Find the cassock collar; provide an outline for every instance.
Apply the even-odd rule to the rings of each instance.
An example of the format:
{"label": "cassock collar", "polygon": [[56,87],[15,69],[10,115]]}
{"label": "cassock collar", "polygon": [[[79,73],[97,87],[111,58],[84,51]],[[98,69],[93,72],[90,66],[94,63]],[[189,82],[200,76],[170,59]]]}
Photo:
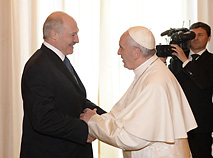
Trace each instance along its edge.
{"label": "cassock collar", "polygon": [[147,68],[148,70],[148,68],[154,61],[158,59],[157,55],[154,55],[146,61],[137,68],[134,70],[133,70],[135,74],[135,78],[139,77],[142,73],[146,71]]}

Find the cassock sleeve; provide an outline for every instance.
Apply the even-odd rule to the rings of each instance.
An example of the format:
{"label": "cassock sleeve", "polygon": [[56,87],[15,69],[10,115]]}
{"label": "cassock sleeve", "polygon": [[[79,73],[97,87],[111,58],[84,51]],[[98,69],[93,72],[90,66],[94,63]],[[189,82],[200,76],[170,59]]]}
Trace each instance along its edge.
{"label": "cassock sleeve", "polygon": [[95,115],[90,119],[88,123],[89,127],[89,132],[92,137],[97,138],[102,141],[110,145],[120,148],[124,150],[137,150],[149,145],[150,144],[152,144],[150,142],[135,136],[129,133],[123,128],[122,123],[117,120],[115,121],[110,113],[106,113],[108,114],[99,115]]}

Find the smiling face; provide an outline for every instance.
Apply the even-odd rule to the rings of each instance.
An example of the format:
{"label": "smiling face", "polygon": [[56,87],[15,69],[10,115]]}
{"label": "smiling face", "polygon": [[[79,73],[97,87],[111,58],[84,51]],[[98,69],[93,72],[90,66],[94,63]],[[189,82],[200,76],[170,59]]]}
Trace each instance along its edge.
{"label": "smiling face", "polygon": [[130,38],[129,40],[130,36],[129,37],[128,32],[125,32],[121,37],[119,42],[119,46],[118,55],[121,55],[122,60],[123,58],[124,67],[129,69],[130,70],[134,70],[135,68],[134,63],[135,59],[134,61],[135,48],[130,45],[130,40],[129,42]]}
{"label": "smiling face", "polygon": [[78,33],[79,29],[78,29],[76,21],[70,16],[67,14],[63,12],[54,12],[48,17],[44,24],[43,30],[44,36],[44,40],[59,50],[65,55],[72,54],[73,52],[73,46],[77,43],[79,43]]}
{"label": "smiling face", "polygon": [[196,37],[194,39],[190,40],[190,46],[193,52],[198,53],[198,52],[203,50],[205,49],[208,42],[209,40],[210,42],[210,38],[211,36],[208,37],[206,30],[200,27],[199,28],[191,29],[191,31],[193,31],[196,35]]}
{"label": "smiling face", "polygon": [[61,51],[64,55],[72,54],[73,52],[73,46],[77,43],[79,43],[78,33],[79,29],[78,30],[77,24],[74,19],[68,16],[64,16],[63,19],[63,24],[62,28],[60,32],[57,32],[56,40],[55,45],[56,43],[55,47]]}

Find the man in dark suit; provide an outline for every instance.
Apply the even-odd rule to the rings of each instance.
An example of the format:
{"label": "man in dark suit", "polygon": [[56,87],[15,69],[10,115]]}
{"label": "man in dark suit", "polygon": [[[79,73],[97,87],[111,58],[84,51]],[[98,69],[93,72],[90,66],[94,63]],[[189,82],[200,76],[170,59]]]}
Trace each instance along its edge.
{"label": "man in dark suit", "polygon": [[[45,21],[43,29],[43,34],[44,42],[41,47],[34,53],[25,66],[22,78],[22,94],[24,107],[23,130],[20,158],[93,158],[91,143],[87,143],[87,139],[91,142],[90,138],[88,135],[88,127],[86,123],[78,118],[85,108],[97,109],[98,113],[101,114],[105,112],[90,101],[86,99],[86,91],[76,72],[70,64],[66,55],[73,53],[73,46],[79,42],[78,35],[78,29],[76,21],[72,17],[65,13],[61,12],[54,12]],[[65,66],[68,62],[69,67]],[[63,63],[64,59],[67,63]]]}
{"label": "man in dark suit", "polygon": [[212,138],[211,134],[213,131],[213,105],[212,101],[213,83],[213,54],[209,53],[206,46],[211,37],[211,29],[206,23],[199,22],[191,25],[190,30],[196,33],[196,37],[190,41],[190,51],[184,53],[182,49],[177,45],[172,44],[174,52],[173,54],[177,57],[171,59],[169,67],[181,85],[189,102],[190,105],[196,120],[198,124],[198,128],[193,130],[188,133],[188,139],[193,158],[212,158],[211,154]]}

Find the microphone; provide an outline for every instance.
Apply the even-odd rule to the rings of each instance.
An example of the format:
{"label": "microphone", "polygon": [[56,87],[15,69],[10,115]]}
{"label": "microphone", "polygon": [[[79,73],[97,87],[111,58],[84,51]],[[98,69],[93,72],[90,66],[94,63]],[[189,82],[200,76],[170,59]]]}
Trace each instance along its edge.
{"label": "microphone", "polygon": [[174,33],[171,37],[172,40],[178,42],[182,42],[194,39],[196,35],[193,31],[189,31],[184,33],[182,32],[178,32]]}
{"label": "microphone", "polygon": [[185,32],[190,31],[186,28],[177,28],[179,29],[170,28],[170,29],[165,31],[161,33],[161,36],[165,36],[166,35],[171,36],[173,33],[181,31],[182,33],[182,31]]}
{"label": "microphone", "polygon": [[171,33],[171,29],[170,29],[168,30],[167,30],[161,33],[160,35],[163,36],[171,34],[170,31]]}

